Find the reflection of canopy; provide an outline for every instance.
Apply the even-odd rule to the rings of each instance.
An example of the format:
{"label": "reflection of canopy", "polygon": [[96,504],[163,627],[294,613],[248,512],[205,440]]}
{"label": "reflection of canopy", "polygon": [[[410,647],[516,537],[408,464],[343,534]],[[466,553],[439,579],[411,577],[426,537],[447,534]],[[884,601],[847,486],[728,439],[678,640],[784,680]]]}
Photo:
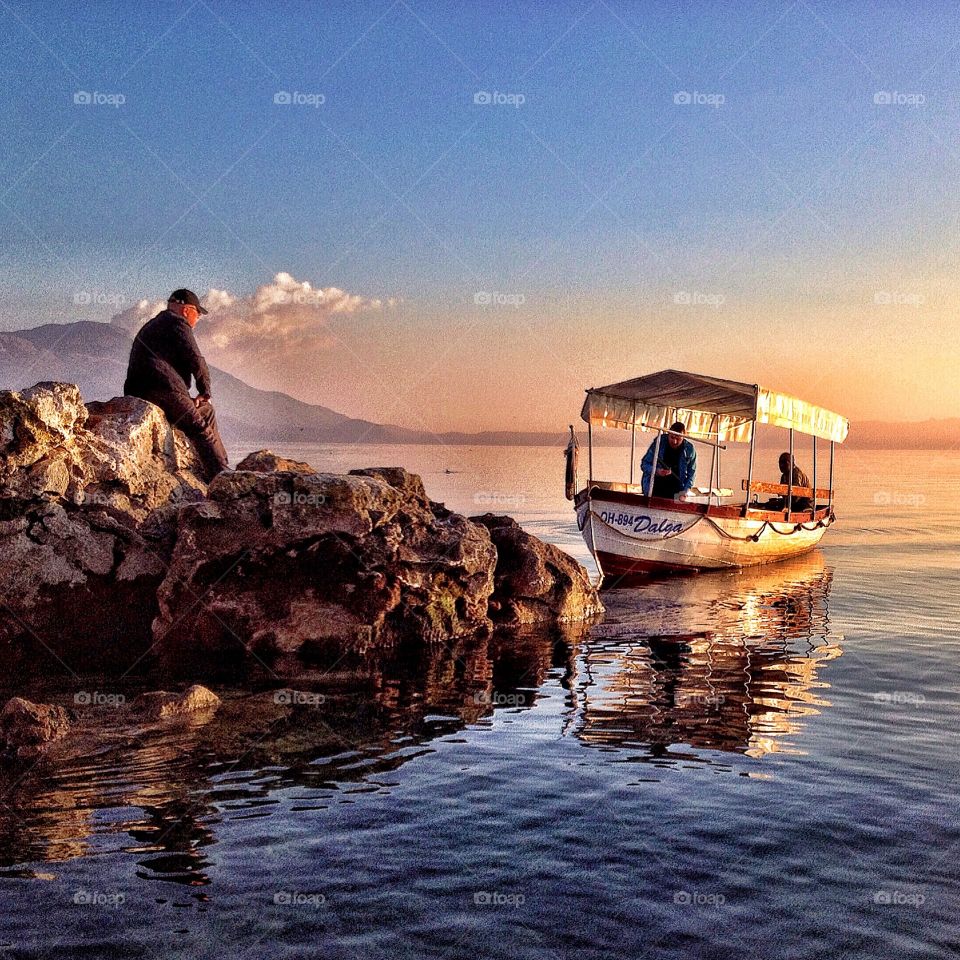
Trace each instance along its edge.
{"label": "reflection of canopy", "polygon": [[690,434],[734,441],[750,441],[754,422],[789,428],[827,440],[843,442],[848,433],[848,421],[844,417],[788,395],[774,392],[755,385],[673,370],[665,370],[638,378],[588,390],[581,416],[585,421],[600,425],[628,429],[645,424],[666,429],[675,419],[683,422]]}

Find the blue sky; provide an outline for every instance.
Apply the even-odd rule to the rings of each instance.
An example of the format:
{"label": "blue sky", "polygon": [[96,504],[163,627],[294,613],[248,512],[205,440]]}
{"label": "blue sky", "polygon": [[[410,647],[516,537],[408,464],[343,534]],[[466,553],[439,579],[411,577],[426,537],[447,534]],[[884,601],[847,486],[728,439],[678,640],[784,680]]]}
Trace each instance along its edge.
{"label": "blue sky", "polygon": [[[957,13],[949,4],[767,3],[327,3],[164,2],[150,6],[3,2],[0,11],[4,99],[0,103],[0,330],[83,317],[107,321],[120,303],[157,298],[178,284],[248,295],[282,271],[312,284],[399,303],[395,308],[332,317],[306,363],[301,339],[289,366],[279,343],[267,367],[239,351],[214,358],[262,386],[287,386],[299,396],[376,419],[390,388],[424,353],[449,343],[451,354],[424,386],[438,427],[549,425],[556,402],[578,406],[581,387],[671,365],[762,381],[870,416],[960,415],[955,397],[958,126]],[[784,344],[834,344],[829,358],[784,356]],[[475,304],[478,290],[523,298],[494,310]],[[323,96],[321,105],[273,102],[281,92]],[[936,375],[918,391],[914,378],[932,364]],[[485,411],[464,412],[480,391]],[[474,103],[478,91],[509,102]],[[392,419],[415,425],[400,404]],[[74,103],[81,90],[104,102]],[[80,308],[76,291],[93,293]]]}

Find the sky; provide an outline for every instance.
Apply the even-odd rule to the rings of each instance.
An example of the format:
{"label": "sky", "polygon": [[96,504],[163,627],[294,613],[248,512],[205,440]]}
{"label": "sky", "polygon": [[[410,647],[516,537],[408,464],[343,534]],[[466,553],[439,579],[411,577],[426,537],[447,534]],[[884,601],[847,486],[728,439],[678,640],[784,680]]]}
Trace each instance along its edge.
{"label": "sky", "polygon": [[174,287],[190,286],[212,309],[196,331],[209,360],[258,387],[280,390],[353,416],[427,430],[562,429],[577,417],[585,389],[670,367],[754,382],[800,396],[856,419],[910,420],[960,415],[960,349],[957,336],[960,97],[957,69],[960,15],[950,3],[763,2],[482,2],[267,3],[178,0],[147,5],[0,1],[0,331],[86,318],[134,328]]}

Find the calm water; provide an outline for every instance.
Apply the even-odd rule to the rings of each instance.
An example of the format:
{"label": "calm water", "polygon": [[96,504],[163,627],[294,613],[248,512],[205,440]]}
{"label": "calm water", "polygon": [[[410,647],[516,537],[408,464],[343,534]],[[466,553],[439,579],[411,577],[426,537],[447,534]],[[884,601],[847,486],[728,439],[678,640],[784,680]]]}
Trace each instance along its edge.
{"label": "calm water", "polygon": [[[757,570],[670,580],[605,594],[609,614],[601,625],[471,641],[374,661],[351,658],[319,667],[279,698],[267,678],[254,689],[218,688],[226,702],[214,720],[165,731],[125,724],[117,707],[98,707],[102,737],[53,766],[4,772],[0,784],[0,957],[66,956],[421,957],[954,957],[960,944],[958,573],[960,453],[928,453],[904,463],[896,453],[845,451],[838,465],[838,523],[819,552],[801,560]],[[510,512],[532,531],[589,561],[562,491],[562,456],[553,448],[286,448],[325,469],[398,463],[423,474],[430,496],[461,512]],[[7,688],[70,704],[79,684],[6,680]],[[85,676],[85,690],[132,697],[137,687]]]}

